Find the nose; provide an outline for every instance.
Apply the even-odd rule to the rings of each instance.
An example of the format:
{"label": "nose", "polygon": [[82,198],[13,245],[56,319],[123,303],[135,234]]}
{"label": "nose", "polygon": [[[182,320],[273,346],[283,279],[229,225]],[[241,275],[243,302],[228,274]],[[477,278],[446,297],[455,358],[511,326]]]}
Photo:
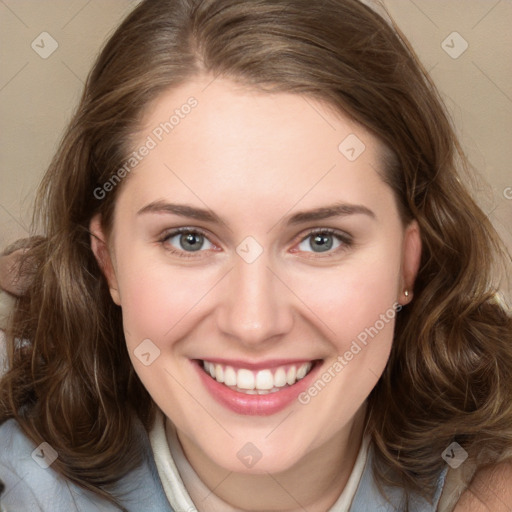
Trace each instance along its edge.
{"label": "nose", "polygon": [[224,299],[217,309],[217,326],[224,335],[234,338],[241,344],[253,349],[259,348],[264,349],[268,343],[274,343],[281,337],[291,330],[293,323],[293,309],[291,301],[292,294],[269,266],[269,262],[264,253],[254,262],[248,263],[241,258],[238,258],[232,271],[228,274],[224,287]]}

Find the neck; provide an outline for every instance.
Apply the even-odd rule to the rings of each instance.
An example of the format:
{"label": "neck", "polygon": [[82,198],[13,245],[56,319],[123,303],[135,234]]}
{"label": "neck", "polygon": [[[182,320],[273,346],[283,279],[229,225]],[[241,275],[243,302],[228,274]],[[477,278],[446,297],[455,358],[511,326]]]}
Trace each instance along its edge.
{"label": "neck", "polygon": [[[302,512],[306,509],[312,512],[328,511],[337,500],[345,487],[351,473],[361,445],[364,427],[365,407],[358,411],[350,424],[321,446],[307,454],[293,466],[282,472],[255,475],[231,472],[219,466],[204,454],[183,432],[177,431],[179,441],[187,459],[201,480],[218,498],[240,511],[263,512]],[[194,489],[190,489],[190,496],[200,512],[207,512],[208,504],[204,502],[204,496],[194,496]]]}

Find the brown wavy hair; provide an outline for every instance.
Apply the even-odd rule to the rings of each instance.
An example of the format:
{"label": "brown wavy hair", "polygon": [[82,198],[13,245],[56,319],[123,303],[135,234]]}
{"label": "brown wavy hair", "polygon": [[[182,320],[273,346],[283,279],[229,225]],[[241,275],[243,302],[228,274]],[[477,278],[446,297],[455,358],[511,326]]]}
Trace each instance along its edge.
{"label": "brown wavy hair", "polygon": [[125,162],[145,110],[164,92],[198,75],[223,76],[262,91],[296,93],[319,100],[369,129],[389,149],[384,178],[394,192],[404,224],[416,218],[421,229],[423,252],[412,303],[398,315],[390,361],[369,398],[367,424],[376,453],[374,469],[381,483],[390,483],[431,496],[435,481],[445,464],[440,455],[454,439],[481,465],[493,461],[492,453],[501,453],[512,444],[512,320],[509,312],[496,301],[496,262],[511,260],[485,214],[478,207],[463,183],[468,180],[467,165],[436,88],[398,28],[358,0],[145,0],[125,19],[101,52],[87,80],[81,101],[41,184],[34,216],[45,238],[37,239],[28,253],[32,275],[27,293],[19,299],[8,333],[10,369],[0,383],[0,422],[14,417],[34,443],[49,442],[60,455],[52,467],[72,481],[111,500],[109,487],[136,465],[141,456],[131,438],[137,416],[150,430],[155,407],[130,363],[124,339],[120,309],[111,300],[106,282],[91,250],[88,227],[92,216],[99,213],[108,233],[121,183],[101,201],[94,196],[95,188],[108,181]]}

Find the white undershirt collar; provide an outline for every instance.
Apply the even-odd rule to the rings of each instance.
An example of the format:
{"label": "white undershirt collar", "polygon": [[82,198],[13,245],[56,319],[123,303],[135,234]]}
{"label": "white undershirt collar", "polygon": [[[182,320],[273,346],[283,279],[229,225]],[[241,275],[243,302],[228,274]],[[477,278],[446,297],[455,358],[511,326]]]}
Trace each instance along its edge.
{"label": "white undershirt collar", "polygon": [[[202,496],[202,503],[197,503],[201,511],[214,512],[240,512],[213,494],[200,479],[186,458],[176,433],[176,429],[170,421],[165,421],[165,417],[159,410],[153,427],[149,434],[150,442],[159,476],[167,499],[176,512],[193,512],[198,510],[191,498],[188,490],[195,496]],[[365,437],[363,441],[351,474],[343,491],[336,502],[328,512],[347,512],[354,497],[366,463],[369,443],[369,438]]]}

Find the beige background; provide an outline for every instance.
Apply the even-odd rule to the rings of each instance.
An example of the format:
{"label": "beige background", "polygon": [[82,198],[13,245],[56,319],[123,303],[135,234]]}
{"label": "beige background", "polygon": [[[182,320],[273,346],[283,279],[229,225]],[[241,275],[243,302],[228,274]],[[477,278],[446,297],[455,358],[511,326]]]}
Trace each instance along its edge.
{"label": "beige background", "polygon": [[[2,136],[0,147],[0,248],[28,233],[34,192],[78,100],[85,78],[100,47],[122,18],[137,4],[136,0],[0,0],[0,119]],[[481,176],[476,197],[502,235],[511,250],[512,244],[512,114],[512,0],[385,0],[385,4],[414,47],[439,88],[458,129],[465,149]],[[30,46],[42,32],[48,32],[58,43],[57,51],[44,60]],[[451,52],[459,52],[467,40],[468,49],[457,58],[452,58],[443,48],[443,43],[452,47]],[[462,37],[449,35],[455,31]]]}

